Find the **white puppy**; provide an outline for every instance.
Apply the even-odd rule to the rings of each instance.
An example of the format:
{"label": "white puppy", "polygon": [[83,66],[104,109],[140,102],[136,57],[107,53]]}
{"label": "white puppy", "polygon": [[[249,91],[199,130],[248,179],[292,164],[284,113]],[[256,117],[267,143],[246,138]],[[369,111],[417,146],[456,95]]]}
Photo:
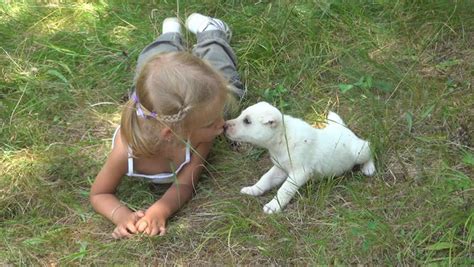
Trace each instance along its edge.
{"label": "white puppy", "polygon": [[226,136],[230,139],[236,141],[247,142],[268,149],[272,161],[274,165],[269,171],[265,173],[255,185],[242,188],[241,193],[256,196],[260,195],[278,185],[283,184],[274,198],[264,206],[264,213],[271,213],[278,212],[287,205],[298,189],[313,176],[321,177],[328,176],[338,176],[351,169],[358,164],[363,164],[361,170],[366,175],[374,175],[375,169],[368,142],[359,138],[349,129],[345,125],[341,118],[335,113],[329,112],[324,128],[320,129],[315,128],[302,120],[283,114],[276,108],[265,102],[260,102],[245,109],[237,118],[227,121],[224,126]]}

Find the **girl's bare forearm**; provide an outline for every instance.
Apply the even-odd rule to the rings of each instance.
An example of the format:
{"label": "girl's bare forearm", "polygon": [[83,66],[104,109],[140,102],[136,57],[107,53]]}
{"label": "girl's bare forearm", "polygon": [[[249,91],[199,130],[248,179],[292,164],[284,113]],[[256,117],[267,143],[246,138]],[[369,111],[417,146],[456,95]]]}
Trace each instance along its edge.
{"label": "girl's bare forearm", "polygon": [[188,201],[192,198],[193,192],[193,187],[189,185],[185,184],[180,184],[174,183],[176,184],[171,185],[164,195],[149,208],[154,209],[159,209],[161,214],[168,218],[177,211]]}
{"label": "girl's bare forearm", "polygon": [[117,197],[114,194],[105,193],[92,195],[91,194],[90,201],[93,207],[97,212],[116,224],[123,218],[129,215],[132,211],[125,205],[121,203]]}
{"label": "girl's bare forearm", "polygon": [[152,209],[160,212],[164,216],[168,218],[183,206],[188,201],[192,198],[195,185],[197,184],[200,175],[203,168],[204,160],[207,156],[211,147],[212,143],[206,143],[196,149],[201,156],[195,155],[193,161],[179,174],[177,179],[157,202],[150,207]]}

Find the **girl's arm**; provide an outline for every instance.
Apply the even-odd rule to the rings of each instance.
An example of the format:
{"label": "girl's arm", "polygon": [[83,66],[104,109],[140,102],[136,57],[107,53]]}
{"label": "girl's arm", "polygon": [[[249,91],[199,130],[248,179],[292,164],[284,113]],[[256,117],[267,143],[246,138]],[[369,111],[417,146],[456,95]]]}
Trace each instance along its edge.
{"label": "girl's arm", "polygon": [[[115,195],[115,191],[119,184],[123,175],[127,172],[127,160],[128,156],[126,148],[121,142],[120,133],[118,133],[115,142],[114,147],[111,152],[104,165],[98,174],[91,188],[90,195],[90,202],[95,210],[118,226],[114,231],[114,237],[118,237],[129,236],[137,231],[134,225],[137,219],[135,215],[127,206],[123,205]],[[129,221],[133,221],[131,226]]]}
{"label": "girl's arm", "polygon": [[195,185],[197,184],[201,172],[204,166],[204,159],[206,159],[213,143],[202,143],[196,148],[195,148],[198,155],[194,154],[191,158],[191,161],[177,174],[177,180],[169,188],[162,197],[146,210],[145,215],[142,219],[137,222],[138,231],[144,231],[150,235],[154,235],[158,234],[163,235],[165,232],[165,228],[166,220],[186,203],[192,197]]}

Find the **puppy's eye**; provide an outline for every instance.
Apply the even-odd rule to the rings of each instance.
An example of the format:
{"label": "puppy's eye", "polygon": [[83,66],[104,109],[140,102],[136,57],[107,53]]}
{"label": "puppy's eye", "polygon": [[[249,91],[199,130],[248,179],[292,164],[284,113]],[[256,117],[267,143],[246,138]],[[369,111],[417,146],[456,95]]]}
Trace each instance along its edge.
{"label": "puppy's eye", "polygon": [[250,120],[246,117],[246,119],[245,117],[243,121],[244,123],[245,124],[251,124]]}

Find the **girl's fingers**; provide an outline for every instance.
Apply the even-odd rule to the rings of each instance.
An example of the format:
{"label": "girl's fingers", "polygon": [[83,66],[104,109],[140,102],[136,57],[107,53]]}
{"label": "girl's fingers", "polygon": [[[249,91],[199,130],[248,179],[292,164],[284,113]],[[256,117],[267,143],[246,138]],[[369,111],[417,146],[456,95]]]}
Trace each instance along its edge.
{"label": "girl's fingers", "polygon": [[126,227],[129,232],[134,234],[135,233],[137,232],[137,228],[136,228],[134,223],[133,222],[129,222]]}
{"label": "girl's fingers", "polygon": [[154,230],[156,227],[155,225],[151,224],[149,225],[151,226],[148,226],[145,232],[147,234],[151,236],[151,234]]}
{"label": "girl's fingers", "polygon": [[129,232],[128,231],[126,227],[121,226],[117,226],[114,230],[112,234],[113,238],[118,239],[125,237],[131,237],[132,234]]}
{"label": "girl's fingers", "polygon": [[112,233],[112,237],[115,239],[118,239],[119,238],[117,232],[116,234],[115,229]]}
{"label": "girl's fingers", "polygon": [[139,232],[143,232],[146,229],[148,225],[147,221],[142,219],[143,220],[138,221],[137,223],[138,227],[137,225],[137,229]]}
{"label": "girl's fingers", "polygon": [[159,230],[159,228],[155,226],[156,227],[151,228],[153,229],[151,230],[149,235],[152,236],[154,236],[158,234]]}
{"label": "girl's fingers", "polygon": [[135,213],[138,218],[141,218],[145,216],[145,215],[144,211],[140,210],[136,211]]}
{"label": "girl's fingers", "polygon": [[117,226],[112,233],[112,237],[115,239],[119,239],[120,238],[119,227]]}
{"label": "girl's fingers", "polygon": [[150,231],[149,235],[151,236],[155,236],[155,235],[159,234],[159,236],[164,236],[166,233],[166,229],[164,225],[155,225]]}
{"label": "girl's fingers", "polygon": [[166,233],[166,228],[163,226],[161,226],[159,227],[160,231],[159,229],[159,234],[160,236],[164,236]]}
{"label": "girl's fingers", "polygon": [[130,237],[131,235],[132,234],[128,232],[126,227],[120,227],[119,231],[120,235],[120,238],[125,237]]}

